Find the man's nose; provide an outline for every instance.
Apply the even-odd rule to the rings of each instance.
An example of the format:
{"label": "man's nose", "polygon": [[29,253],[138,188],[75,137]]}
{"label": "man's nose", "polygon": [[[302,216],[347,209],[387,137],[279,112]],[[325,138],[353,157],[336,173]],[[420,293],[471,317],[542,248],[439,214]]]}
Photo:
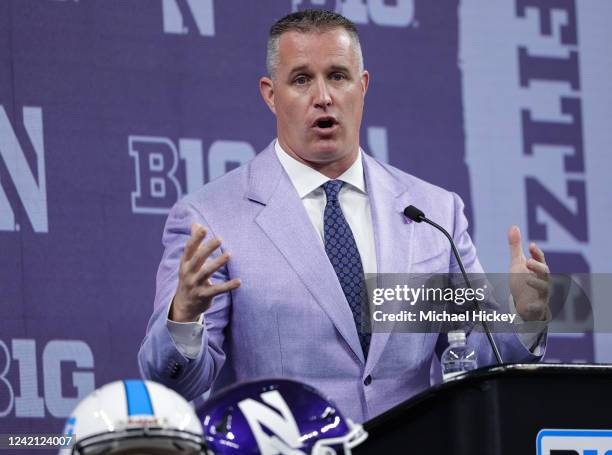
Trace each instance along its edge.
{"label": "man's nose", "polygon": [[332,104],[332,99],[330,91],[328,86],[325,80],[318,80],[314,87],[315,92],[314,95],[314,101],[315,107],[325,109]]}

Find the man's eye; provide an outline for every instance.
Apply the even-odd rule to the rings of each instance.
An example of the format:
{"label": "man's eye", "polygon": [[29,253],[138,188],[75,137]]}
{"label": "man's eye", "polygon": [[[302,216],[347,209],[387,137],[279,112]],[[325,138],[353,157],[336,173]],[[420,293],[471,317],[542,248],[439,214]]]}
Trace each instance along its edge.
{"label": "man's eye", "polygon": [[307,83],[308,81],[307,77],[305,76],[298,76],[298,77],[294,79],[294,83],[298,85],[303,85]]}
{"label": "man's eye", "polygon": [[340,73],[333,73],[331,77],[333,81],[340,81],[345,79],[345,78],[344,74]]}

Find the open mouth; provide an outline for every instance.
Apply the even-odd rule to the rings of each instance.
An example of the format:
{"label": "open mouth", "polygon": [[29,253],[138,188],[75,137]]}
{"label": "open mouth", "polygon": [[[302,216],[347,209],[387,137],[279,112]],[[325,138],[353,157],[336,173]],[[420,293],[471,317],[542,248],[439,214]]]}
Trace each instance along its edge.
{"label": "open mouth", "polygon": [[325,129],[327,128],[331,128],[333,126],[334,122],[331,120],[321,120],[316,123],[317,127]]}
{"label": "open mouth", "polygon": [[330,117],[324,117],[326,118],[321,118],[316,121],[314,125],[316,128],[325,129],[330,129],[334,127],[337,123],[337,122],[334,118]]}

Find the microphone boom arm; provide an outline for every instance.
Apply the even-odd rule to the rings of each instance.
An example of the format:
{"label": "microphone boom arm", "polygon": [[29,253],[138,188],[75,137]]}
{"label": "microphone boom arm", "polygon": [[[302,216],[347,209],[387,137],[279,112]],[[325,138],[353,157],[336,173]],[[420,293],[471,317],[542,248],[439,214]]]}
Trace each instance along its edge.
{"label": "microphone boom arm", "polygon": [[[425,222],[443,233],[449,241],[454,255],[466,283],[469,288],[473,289],[466,272],[459,253],[451,236],[444,228],[433,221],[427,218],[423,212],[412,205],[405,208],[404,212],[405,216],[418,223]],[[504,364],[501,355],[486,321],[482,321],[482,324],[495,357],[498,364]],[[478,302],[476,299],[475,303],[477,310],[481,310]]]}

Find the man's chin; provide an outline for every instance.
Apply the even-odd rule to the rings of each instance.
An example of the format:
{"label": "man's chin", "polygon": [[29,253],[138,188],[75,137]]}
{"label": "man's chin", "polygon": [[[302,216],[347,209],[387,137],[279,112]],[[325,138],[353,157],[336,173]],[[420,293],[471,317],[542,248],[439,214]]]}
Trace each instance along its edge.
{"label": "man's chin", "polygon": [[339,157],[340,155],[344,155],[342,148],[338,142],[338,141],[331,139],[320,139],[312,146],[311,150],[315,156],[327,156],[330,158]]}
{"label": "man's chin", "polygon": [[309,154],[311,165],[317,168],[334,164],[343,167],[347,167],[354,161],[354,153],[343,148],[329,146],[323,147],[319,146],[314,149],[311,149],[311,153]]}

